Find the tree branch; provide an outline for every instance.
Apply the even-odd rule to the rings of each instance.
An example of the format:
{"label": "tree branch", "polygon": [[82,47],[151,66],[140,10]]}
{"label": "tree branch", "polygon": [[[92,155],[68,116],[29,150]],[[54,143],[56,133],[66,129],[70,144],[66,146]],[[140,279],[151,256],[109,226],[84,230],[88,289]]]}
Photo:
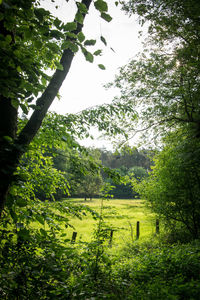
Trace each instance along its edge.
{"label": "tree branch", "polygon": [[[49,83],[46,89],[40,98],[36,102],[36,107],[32,115],[27,123],[20,133],[15,143],[21,146],[25,146],[29,145],[39,129],[46,114],[49,108],[56,96],[69,71],[72,61],[75,55],[76,54],[69,49],[64,50],[60,63],[63,67],[63,70],[56,70]],[[77,34],[82,31],[83,24],[78,23],[77,29],[73,33]],[[82,0],[82,4],[86,6],[88,10],[92,0]],[[86,14],[82,13],[84,19]]]}

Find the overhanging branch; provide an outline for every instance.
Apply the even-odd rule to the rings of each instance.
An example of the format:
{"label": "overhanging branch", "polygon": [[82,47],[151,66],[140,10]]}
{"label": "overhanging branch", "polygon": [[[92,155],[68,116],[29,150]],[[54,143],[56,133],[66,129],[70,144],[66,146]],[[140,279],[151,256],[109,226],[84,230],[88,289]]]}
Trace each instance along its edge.
{"label": "overhanging branch", "polygon": [[[25,126],[20,133],[15,143],[21,146],[25,146],[29,145],[39,129],[46,114],[50,106],[58,93],[60,88],[66,77],[70,69],[71,64],[75,55],[76,54],[69,49],[64,50],[60,63],[63,67],[63,70],[56,70],[49,83],[46,89],[40,98],[36,102],[36,106],[34,111],[29,120]],[[92,0],[82,0],[82,4],[86,6],[88,11]],[[77,29],[73,33],[77,34],[82,31],[83,24],[78,23]],[[82,14],[84,19],[86,14]]]}

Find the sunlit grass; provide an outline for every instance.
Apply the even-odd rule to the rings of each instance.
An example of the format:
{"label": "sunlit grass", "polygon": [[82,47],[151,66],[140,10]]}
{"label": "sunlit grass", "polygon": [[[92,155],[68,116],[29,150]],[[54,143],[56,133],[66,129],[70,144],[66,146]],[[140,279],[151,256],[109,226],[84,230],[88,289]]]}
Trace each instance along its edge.
{"label": "sunlit grass", "polygon": [[[110,229],[114,229],[113,240],[113,247],[119,247],[123,246],[126,242],[133,242],[136,238],[136,224],[138,220],[140,223],[140,236],[139,240],[143,240],[155,234],[155,217],[148,209],[145,205],[145,202],[142,200],[129,200],[125,199],[115,200],[103,200],[103,212],[104,220]],[[73,231],[77,231],[77,242],[81,241],[84,242],[90,242],[92,238],[94,230],[97,226],[98,220],[94,220],[91,215],[87,212],[87,216],[83,217],[82,220],[74,217],[70,219],[70,224],[74,226],[74,229],[69,227],[66,230],[68,238],[71,238]],[[87,205],[94,210],[100,213],[102,200],[100,199],[95,199],[91,201],[85,201],[81,199],[71,199],[74,203]]]}
{"label": "sunlit grass", "polygon": [[[140,236],[138,242],[142,242],[155,235],[155,228],[156,218],[146,206],[144,200],[116,199],[109,200],[103,200],[103,218],[106,225],[110,229],[114,230],[112,244],[112,252],[117,252],[128,243],[133,243],[136,239],[136,224],[138,220],[140,223]],[[86,215],[82,215],[82,219],[68,214],[68,223],[73,227],[67,226],[63,223],[61,226],[66,235],[62,239],[71,240],[73,232],[77,232],[76,245],[77,245],[81,242],[91,242],[94,235],[94,231],[97,227],[99,220],[97,217],[96,221],[89,212],[85,211]],[[85,201],[82,199],[69,199],[61,201],[62,203],[66,201],[66,206],[68,206],[70,201],[74,205],[82,205],[86,206],[100,214],[101,211],[102,199],[94,199],[90,201]],[[31,226],[38,229],[42,228],[47,231],[50,229],[46,222],[44,226],[35,222]],[[54,202],[48,204],[54,206]],[[59,213],[59,211],[55,209],[55,213]],[[106,243],[109,244],[109,237]]]}

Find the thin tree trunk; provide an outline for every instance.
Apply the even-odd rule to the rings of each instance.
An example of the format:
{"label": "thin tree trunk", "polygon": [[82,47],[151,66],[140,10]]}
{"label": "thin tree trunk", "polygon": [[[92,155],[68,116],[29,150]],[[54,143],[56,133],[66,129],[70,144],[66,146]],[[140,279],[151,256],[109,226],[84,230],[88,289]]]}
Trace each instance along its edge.
{"label": "thin tree trunk", "polygon": [[[10,99],[0,99],[0,121],[0,134],[1,136],[0,141],[1,143],[0,156],[1,154],[0,163],[0,218],[4,208],[10,185],[13,180],[13,174],[17,167],[20,159],[37,133],[48,110],[53,101],[58,93],[60,88],[70,69],[74,54],[70,49],[64,50],[60,63],[63,65],[63,70],[56,70],[43,94],[36,102],[36,107],[32,115],[27,123],[17,137],[15,137],[17,125],[17,111],[11,104]],[[92,0],[82,0],[82,3],[89,9]],[[7,136],[14,138],[14,143],[11,144],[2,137]],[[82,31],[83,24],[78,24],[76,31],[73,33],[77,34]],[[84,19],[85,15],[82,12]]]}

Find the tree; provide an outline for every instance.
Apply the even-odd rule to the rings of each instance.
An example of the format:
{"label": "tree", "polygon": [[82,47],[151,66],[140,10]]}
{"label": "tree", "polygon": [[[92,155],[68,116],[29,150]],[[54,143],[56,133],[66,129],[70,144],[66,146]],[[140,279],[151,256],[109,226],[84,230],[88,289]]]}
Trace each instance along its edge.
{"label": "tree", "polygon": [[137,13],[140,19],[140,23],[143,24],[148,21],[148,25],[149,39],[144,52],[134,59],[126,66],[120,69],[120,73],[113,84],[121,89],[121,101],[126,102],[135,106],[138,116],[138,126],[135,124],[130,126],[134,132],[145,132],[150,141],[153,137],[152,129],[155,136],[161,137],[167,131],[186,126],[191,129],[191,134],[198,137],[200,135],[199,102],[200,79],[199,68],[199,49],[200,41],[199,32],[200,28],[199,21],[200,9],[198,0],[174,1],[153,1],[134,0],[130,1],[124,1],[124,8],[129,14]]}
{"label": "tree", "polygon": [[79,153],[79,155],[76,159],[76,164],[78,159],[79,168],[78,166],[76,173],[75,171],[74,173],[74,166],[70,168],[71,170],[71,180],[73,180],[74,184],[71,184],[72,192],[73,195],[86,198],[85,199],[85,200],[88,198],[92,199],[92,198],[96,196],[96,197],[100,196],[100,192],[103,185],[103,180],[100,172],[102,167],[101,165],[100,156],[100,152],[96,149],[92,148],[88,148],[86,152]]}
{"label": "tree", "polygon": [[104,182],[109,182],[114,188],[112,192],[115,198],[126,199],[134,198],[139,195],[131,188],[130,178],[135,177],[138,179],[147,176],[147,170],[149,170],[152,163],[152,159],[154,155],[154,151],[146,150],[139,150],[135,147],[131,147],[124,144],[124,147],[114,153],[110,151],[107,151],[100,149],[101,153],[101,160],[103,165],[113,169],[115,172],[121,176],[121,182],[116,182],[103,173],[102,174]]}
{"label": "tree", "polygon": [[119,183],[115,183],[110,179],[108,178],[107,180],[114,188],[112,192],[115,198],[124,199],[128,199],[135,198],[139,196],[138,192],[132,188],[131,183],[133,181],[133,177],[136,181],[140,181],[149,175],[148,174],[147,172],[143,167],[139,167],[135,166],[135,167],[128,168],[123,165],[119,168],[115,169],[115,171],[119,173],[122,178],[121,182]]}
{"label": "tree", "polygon": [[25,153],[20,161],[20,163],[15,172],[17,179],[11,186],[8,198],[7,206],[11,209],[11,207],[19,206],[24,207],[29,204],[30,200],[38,199],[43,200],[55,200],[58,193],[62,195],[69,194],[69,183],[66,177],[64,172],[55,168],[52,157],[46,154],[47,149],[42,145],[38,145],[36,139],[36,142],[31,144],[31,148]]}
{"label": "tree", "polygon": [[200,159],[199,161],[200,147],[199,140],[189,139],[188,140],[187,133],[178,131],[174,134],[171,134],[165,141],[165,148],[155,157],[155,165],[151,174],[150,177],[143,181],[139,185],[139,193],[148,201],[154,212],[165,219],[168,228],[173,224],[173,230],[179,228],[180,226],[189,232],[193,238],[199,238],[200,234]]}
{"label": "tree", "polygon": [[101,158],[102,164],[108,167],[113,168],[121,168],[122,166],[128,169],[135,166],[142,167],[149,170],[152,162],[152,158],[154,154],[154,152],[150,150],[144,150],[146,149],[139,150],[135,147],[131,147],[126,145],[114,153],[110,151],[100,149],[101,153]]}
{"label": "tree", "polygon": [[[65,24],[58,19],[52,16],[49,11],[44,9],[39,6],[39,1],[30,0],[24,1],[11,1],[0,1],[1,39],[0,38],[1,81],[0,110],[0,142],[1,146],[0,151],[0,214],[4,207],[11,183],[15,180],[14,172],[19,164],[20,159],[38,131],[47,112],[52,102],[57,95],[62,84],[68,73],[75,54],[80,48],[88,62],[93,62],[94,56],[87,50],[87,46],[94,45],[95,40],[86,40],[82,30],[85,17],[88,12],[92,0],[82,0],[82,2],[77,2],[77,12],[73,22]],[[112,19],[107,13],[108,8],[106,2],[102,0],[97,0],[94,3],[96,9],[101,13],[101,17],[107,21]],[[33,113],[22,129],[17,131],[19,107],[25,115],[32,109]],[[51,76],[46,75],[46,70],[50,68],[54,70],[54,74]],[[100,55],[101,52],[97,50],[94,55]]]}
{"label": "tree", "polygon": [[148,176],[147,169],[146,171],[143,167],[139,167],[135,166],[135,167],[130,168],[128,174],[129,172],[129,175],[133,174],[135,178],[139,181],[140,181],[144,178]]}
{"label": "tree", "polygon": [[139,123],[135,124],[134,132],[144,132],[144,136],[151,144],[153,139],[157,139],[164,148],[157,156],[151,177],[140,184],[140,194],[149,201],[153,210],[164,217],[168,223],[173,223],[176,229],[178,224],[187,229],[194,238],[199,237],[199,170],[200,104],[199,99],[200,83],[199,52],[200,38],[199,34],[200,26],[199,20],[200,12],[199,2],[195,0],[156,1],[132,0],[123,2],[125,10],[130,14],[137,13],[141,24],[147,23],[149,36],[144,52],[120,70],[120,73],[113,84],[121,89],[121,102],[131,102],[136,108]]}
{"label": "tree", "polygon": [[76,194],[77,195],[79,195],[85,198],[85,200],[89,197],[91,201],[93,197],[99,197],[101,193],[100,192],[102,185],[103,187],[103,182],[102,178],[100,174],[97,174],[87,173],[84,177],[83,179],[77,187]]}
{"label": "tree", "polygon": [[121,182],[116,182],[113,180],[109,178],[107,178],[104,180],[112,186],[112,194],[115,199],[131,199],[135,198],[136,194],[131,188],[130,179],[128,175],[128,169],[122,166],[122,167],[114,170],[120,175],[122,179]]}

